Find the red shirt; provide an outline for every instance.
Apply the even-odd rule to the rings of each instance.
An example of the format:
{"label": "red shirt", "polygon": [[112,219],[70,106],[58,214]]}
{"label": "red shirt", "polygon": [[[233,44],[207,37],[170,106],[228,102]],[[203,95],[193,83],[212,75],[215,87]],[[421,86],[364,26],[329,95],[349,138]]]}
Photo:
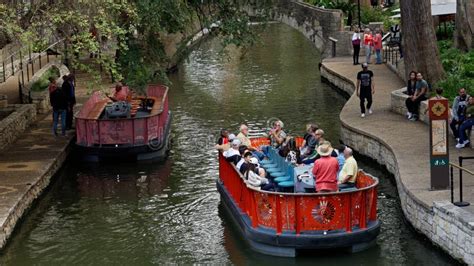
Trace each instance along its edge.
{"label": "red shirt", "polygon": [[337,179],[337,173],[339,169],[339,165],[337,159],[334,157],[329,156],[327,157],[322,157],[314,162],[314,166],[312,172],[316,180],[315,181],[316,191],[325,190],[336,191],[338,190]]}
{"label": "red shirt", "polygon": [[126,101],[127,99],[127,92],[123,89],[119,90],[121,91],[116,91],[114,95],[114,98],[118,101]]}
{"label": "red shirt", "polygon": [[367,46],[373,46],[373,36],[370,34],[364,34],[364,45]]}
{"label": "red shirt", "polygon": [[57,85],[55,84],[50,83],[48,87],[49,93],[50,93],[54,92],[57,88]]}
{"label": "red shirt", "polygon": [[382,49],[382,38],[381,34],[377,33],[374,38],[373,40],[374,44],[374,48],[377,49]]}

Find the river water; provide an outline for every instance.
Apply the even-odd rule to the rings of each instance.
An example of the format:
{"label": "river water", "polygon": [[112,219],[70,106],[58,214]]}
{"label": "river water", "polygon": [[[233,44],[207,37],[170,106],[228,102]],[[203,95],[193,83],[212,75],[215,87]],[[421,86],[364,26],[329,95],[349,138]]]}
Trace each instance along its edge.
{"label": "river water", "polygon": [[307,257],[290,258],[274,258],[256,253],[248,247],[225,212],[215,187],[215,181],[218,175],[217,153],[212,148],[220,128],[225,127],[235,132],[240,122],[248,122],[252,128],[265,127],[268,119],[276,116],[285,122],[285,130],[293,134],[302,134],[306,123],[315,122],[326,131],[328,140],[338,143],[340,126],[338,115],[345,101],[343,97],[320,80],[318,65],[320,58],[319,52],[298,32],[284,25],[272,24],[265,29],[261,44],[248,51],[244,57],[239,50],[230,50],[227,57],[223,57],[217,40],[203,41],[179,67],[179,71],[171,75],[170,107],[174,115],[172,135],[174,141],[169,160],[160,164],[84,165],[71,158],[43,197],[39,200],[19,226],[6,249],[0,253],[0,265],[104,265],[108,264],[129,265],[142,265],[172,263],[267,264],[376,265],[443,265],[456,263],[432,245],[429,241],[414,233],[404,220],[396,190],[387,173],[370,162],[360,161],[360,167],[380,178],[378,214],[382,222],[381,232],[374,247],[366,251],[354,254],[325,253]]}

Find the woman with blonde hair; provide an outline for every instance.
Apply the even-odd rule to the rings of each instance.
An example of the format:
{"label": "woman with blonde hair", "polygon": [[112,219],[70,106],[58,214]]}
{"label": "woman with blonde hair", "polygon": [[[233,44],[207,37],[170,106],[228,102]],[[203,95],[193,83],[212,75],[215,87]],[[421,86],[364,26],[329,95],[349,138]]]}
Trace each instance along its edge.
{"label": "woman with blonde hair", "polygon": [[365,48],[366,56],[366,63],[369,64],[370,64],[371,59],[371,55],[373,44],[373,37],[370,29],[368,28],[366,28],[364,34],[363,43]]}

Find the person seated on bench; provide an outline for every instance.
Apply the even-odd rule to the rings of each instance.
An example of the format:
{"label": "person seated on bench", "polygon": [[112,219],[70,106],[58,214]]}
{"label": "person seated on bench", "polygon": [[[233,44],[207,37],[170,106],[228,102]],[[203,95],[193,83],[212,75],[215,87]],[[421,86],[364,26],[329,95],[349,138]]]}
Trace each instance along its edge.
{"label": "person seated on bench", "polygon": [[231,148],[223,152],[223,156],[225,157],[227,161],[235,164],[236,166],[239,161],[240,161],[241,157],[241,155],[239,151],[240,142],[238,139],[234,139],[231,144]]}
{"label": "person seated on bench", "polygon": [[468,101],[468,106],[466,110],[466,118],[464,122],[460,125],[459,130],[459,141],[457,145],[456,146],[457,149],[463,148],[470,144],[466,131],[471,131],[474,124],[474,96],[471,96]]}
{"label": "person seated on bench", "polygon": [[305,153],[306,154],[301,156],[302,163],[306,164],[310,164],[314,162],[319,157],[317,152],[316,147],[324,142],[324,136],[325,132],[321,129],[317,129],[314,133],[313,138],[311,141],[311,146],[309,146],[310,148],[314,145],[314,149],[305,152]]}
{"label": "person seated on bench", "polygon": [[358,166],[356,161],[353,156],[353,152],[351,148],[347,147],[346,147],[343,152],[345,159],[345,161],[341,171],[339,174],[338,183],[339,190],[351,188],[355,188],[356,186],[356,181],[358,170]]}
{"label": "person seated on bench", "polygon": [[251,152],[245,155],[250,155],[250,161],[241,166],[241,172],[246,179],[246,183],[250,185],[260,189],[270,191],[268,190],[275,191],[275,184],[273,183],[265,177],[266,174],[264,169],[258,166],[258,161],[255,157],[251,157]]}
{"label": "person seated on bench", "polygon": [[122,101],[126,101],[128,96],[126,90],[124,90],[122,84],[120,83],[118,83],[115,88],[115,92],[113,96],[109,96],[107,93],[106,95],[108,98],[115,102]]}
{"label": "person seated on bench", "polygon": [[321,158],[315,161],[312,171],[313,175],[315,179],[315,186],[316,192],[335,192],[338,190],[337,181],[337,174],[339,167],[337,160],[335,157],[330,156],[333,151],[330,143],[327,141],[318,146],[317,151]]}
{"label": "person seated on bench", "polygon": [[313,153],[318,143],[318,139],[316,135],[315,135],[317,130],[319,129],[317,125],[315,124],[308,124],[307,129],[307,133],[305,133],[303,142],[300,150],[301,154],[302,157],[306,157],[312,153]]}

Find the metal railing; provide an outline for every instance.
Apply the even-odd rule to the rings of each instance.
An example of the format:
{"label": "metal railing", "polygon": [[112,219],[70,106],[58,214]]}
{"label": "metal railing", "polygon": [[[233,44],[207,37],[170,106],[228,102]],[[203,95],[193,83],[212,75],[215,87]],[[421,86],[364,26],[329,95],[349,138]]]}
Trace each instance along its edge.
{"label": "metal railing", "polygon": [[396,67],[398,67],[398,63],[400,59],[401,53],[400,55],[400,50],[399,46],[395,46],[389,45],[387,46],[385,46],[384,53],[384,62],[388,64],[390,64]]}
{"label": "metal railing", "polygon": [[336,57],[336,47],[338,40],[332,37],[329,37],[329,41],[331,42],[332,46],[332,57]]}
{"label": "metal railing", "polygon": [[[451,198],[451,202],[455,205],[459,207],[465,207],[470,205],[470,203],[468,202],[463,201],[463,172],[465,172],[471,175],[472,176],[474,176],[474,172],[463,167],[463,161],[466,160],[470,159],[474,159],[474,157],[466,157],[460,156],[458,157],[459,163],[459,165],[454,163],[449,162],[450,166],[450,176]],[[459,171],[459,201],[455,202],[454,199],[454,168],[458,169]]]}

